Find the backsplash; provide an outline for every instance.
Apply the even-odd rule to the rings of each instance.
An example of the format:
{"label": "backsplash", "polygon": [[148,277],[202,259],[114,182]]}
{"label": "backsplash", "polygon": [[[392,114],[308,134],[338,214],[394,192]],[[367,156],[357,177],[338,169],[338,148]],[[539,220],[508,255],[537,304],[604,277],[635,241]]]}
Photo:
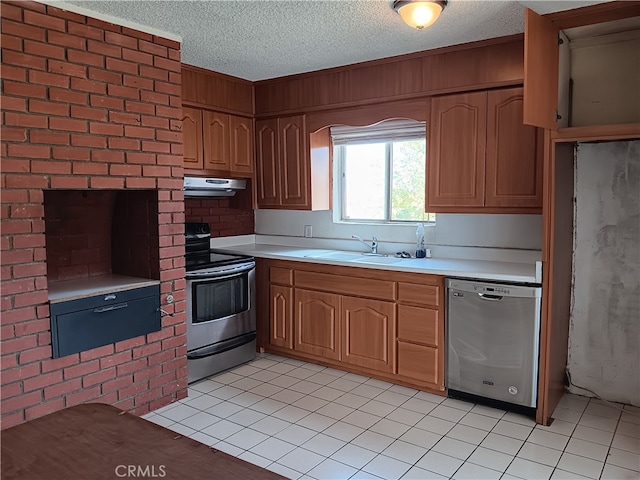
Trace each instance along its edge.
{"label": "backsplash", "polygon": [[205,197],[201,199],[193,198],[189,198],[185,199],[185,217],[187,222],[198,222],[209,223],[212,237],[223,237],[239,235],[253,234],[255,230],[254,212],[251,206],[250,202],[238,201],[237,196],[245,192],[240,192],[234,197]]}

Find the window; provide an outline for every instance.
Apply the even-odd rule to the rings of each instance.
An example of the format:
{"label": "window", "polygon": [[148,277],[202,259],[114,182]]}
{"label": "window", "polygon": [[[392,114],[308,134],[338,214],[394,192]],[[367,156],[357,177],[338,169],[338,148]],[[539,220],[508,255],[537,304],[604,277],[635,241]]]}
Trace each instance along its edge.
{"label": "window", "polygon": [[331,131],[335,148],[337,200],[340,210],[340,221],[385,223],[396,222],[435,222],[435,213],[425,213],[425,169],[426,151],[425,124],[418,121],[396,120],[385,122],[368,127],[332,127]]}

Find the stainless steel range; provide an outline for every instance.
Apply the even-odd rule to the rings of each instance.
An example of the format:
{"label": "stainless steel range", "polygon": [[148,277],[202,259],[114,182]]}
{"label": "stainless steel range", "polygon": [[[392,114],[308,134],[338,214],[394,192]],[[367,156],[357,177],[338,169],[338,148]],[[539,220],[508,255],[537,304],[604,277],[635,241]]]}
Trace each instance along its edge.
{"label": "stainless steel range", "polygon": [[186,285],[188,382],[191,383],[256,358],[255,280],[255,260],[251,257],[223,254],[210,249],[210,232],[209,225],[205,223],[186,223]]}

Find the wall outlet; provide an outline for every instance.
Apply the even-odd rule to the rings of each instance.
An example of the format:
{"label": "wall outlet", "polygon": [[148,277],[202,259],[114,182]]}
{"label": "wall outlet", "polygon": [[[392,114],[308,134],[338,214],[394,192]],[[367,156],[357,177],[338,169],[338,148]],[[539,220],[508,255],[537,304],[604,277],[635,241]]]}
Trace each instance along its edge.
{"label": "wall outlet", "polygon": [[304,225],[304,237],[311,238],[312,236],[312,225]]}

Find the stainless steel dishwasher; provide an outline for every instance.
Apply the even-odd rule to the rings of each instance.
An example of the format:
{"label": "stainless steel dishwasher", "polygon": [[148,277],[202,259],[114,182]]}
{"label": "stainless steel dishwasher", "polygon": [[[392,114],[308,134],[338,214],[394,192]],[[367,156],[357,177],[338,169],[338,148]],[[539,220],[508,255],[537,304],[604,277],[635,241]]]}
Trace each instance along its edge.
{"label": "stainless steel dishwasher", "polygon": [[541,298],[541,287],[487,283],[482,281],[447,279],[447,386],[450,396],[457,396],[461,393],[481,397],[519,406],[535,408],[537,400],[538,365]]}

